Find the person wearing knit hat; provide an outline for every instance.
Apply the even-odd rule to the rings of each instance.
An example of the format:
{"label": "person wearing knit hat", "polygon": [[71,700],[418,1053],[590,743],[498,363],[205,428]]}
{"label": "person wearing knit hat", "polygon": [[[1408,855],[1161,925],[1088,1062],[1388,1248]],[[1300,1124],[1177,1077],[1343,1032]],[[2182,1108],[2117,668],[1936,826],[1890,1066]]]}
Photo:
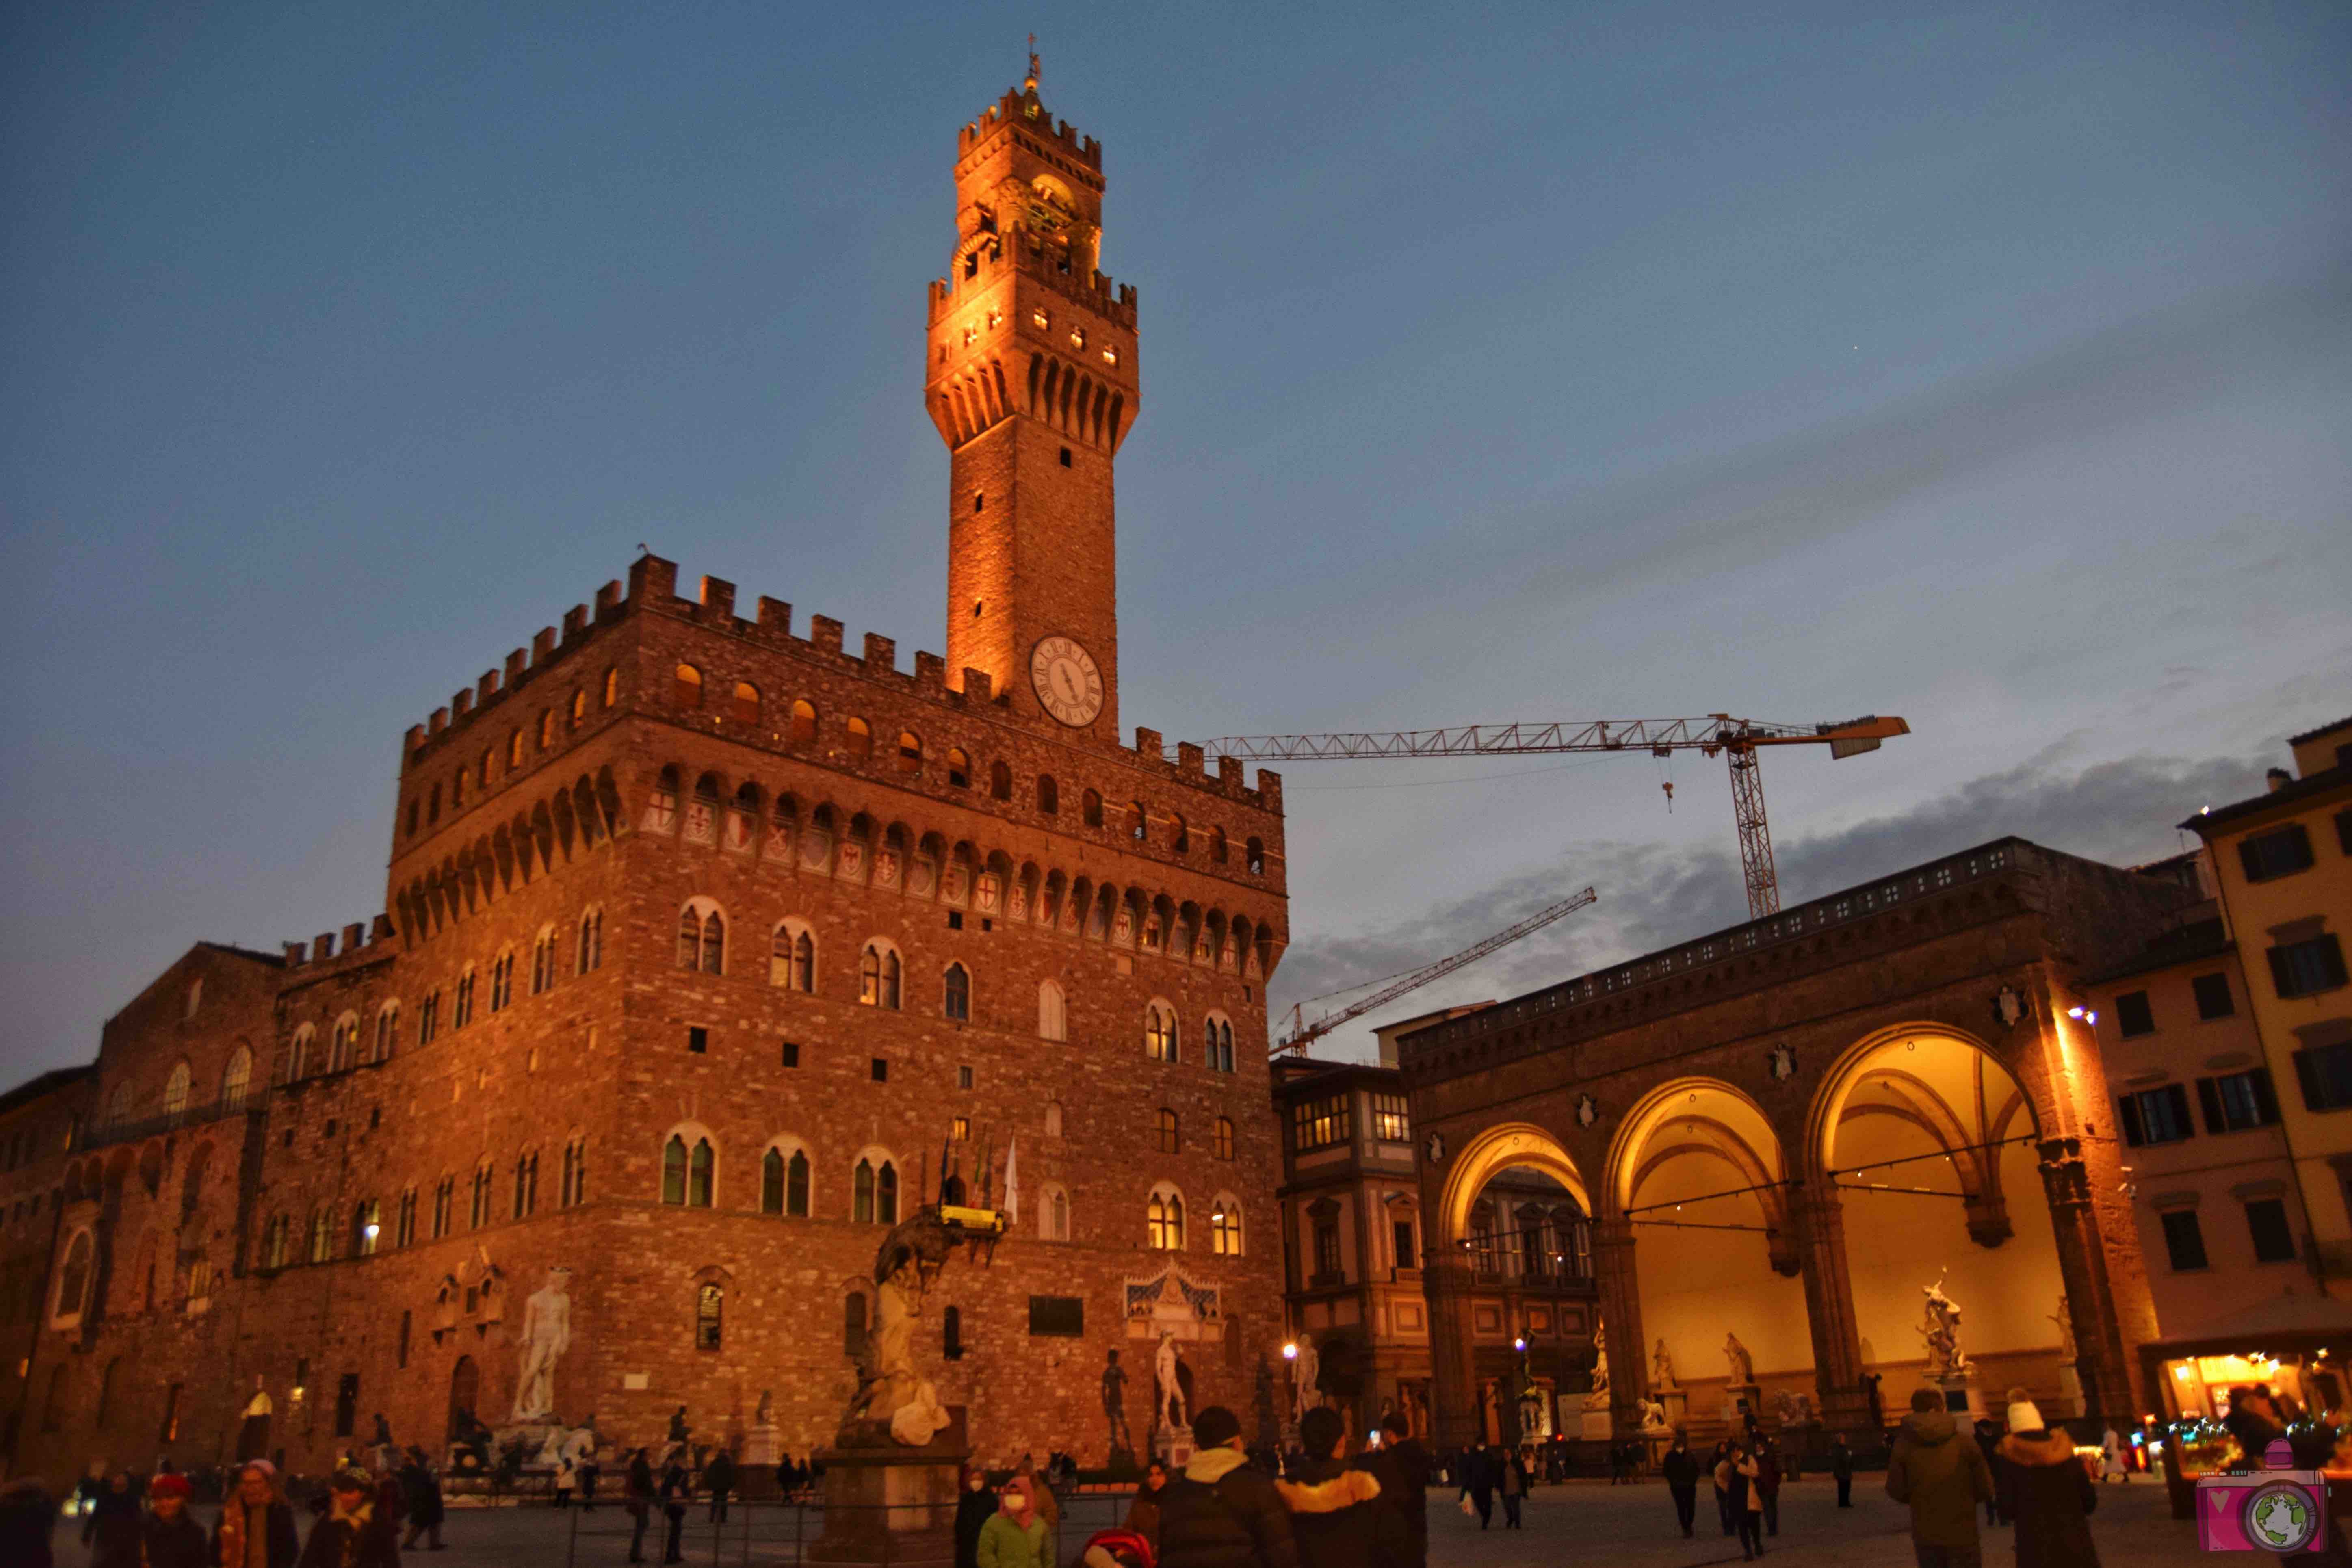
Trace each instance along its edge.
{"label": "person wearing knit hat", "polygon": [[150,1479],[147,1489],[152,1510],[142,1523],[144,1568],[207,1568],[208,1544],[205,1532],[187,1511],[194,1489],[185,1478],[174,1473],[163,1473]]}
{"label": "person wearing knit hat", "polygon": [[2012,1388],[2009,1393],[2008,1415],[2009,1433],[1997,1447],[2001,1511],[2013,1521],[2017,1568],[2098,1568],[2099,1559],[2088,1528],[2088,1517],[2096,1507],[2097,1489],[2074,1449],[2074,1438],[2063,1427],[2052,1429],[2025,1391]]}

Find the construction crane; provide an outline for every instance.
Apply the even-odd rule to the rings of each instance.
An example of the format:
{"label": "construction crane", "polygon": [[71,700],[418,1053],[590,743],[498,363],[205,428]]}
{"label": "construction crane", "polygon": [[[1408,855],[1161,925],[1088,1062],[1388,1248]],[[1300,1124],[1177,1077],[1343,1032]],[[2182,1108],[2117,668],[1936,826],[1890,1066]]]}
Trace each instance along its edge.
{"label": "construction crane", "polygon": [[1569,913],[1596,902],[1596,889],[1588,887],[1573,897],[1550,906],[1508,928],[1486,937],[1471,947],[1429,965],[1394,978],[1358,1002],[1308,1024],[1303,1020],[1302,1006],[1294,1005],[1290,1029],[1273,1046],[1270,1055],[1302,1054],[1313,1040],[1409,993],[1467,965],[1558,921]]}
{"label": "construction crane", "polygon": [[1777,914],[1780,906],[1757,757],[1759,747],[1826,743],[1833,760],[1877,750],[1885,739],[1911,732],[1903,718],[1871,715],[1842,722],[1802,725],[1765,723],[1718,713],[1701,718],[1518,723],[1404,731],[1223,737],[1205,743],[1206,754],[1269,761],[1472,756],[1593,752],[1646,752],[1661,758],[1681,750],[1698,750],[1707,757],[1727,753],[1750,919]]}

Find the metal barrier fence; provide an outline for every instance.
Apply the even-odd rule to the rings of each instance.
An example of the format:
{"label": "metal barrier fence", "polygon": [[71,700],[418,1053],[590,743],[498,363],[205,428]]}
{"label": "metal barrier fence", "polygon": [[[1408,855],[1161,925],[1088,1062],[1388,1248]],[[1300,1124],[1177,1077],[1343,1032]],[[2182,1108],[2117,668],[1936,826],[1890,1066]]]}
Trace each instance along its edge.
{"label": "metal barrier fence", "polygon": [[[817,1561],[807,1553],[824,1533],[827,1509],[822,1502],[729,1500],[724,1520],[715,1519],[716,1508],[706,1497],[687,1502],[677,1535],[681,1560],[693,1568],[793,1568]],[[669,1524],[660,1500],[653,1500],[642,1524],[615,1500],[601,1497],[593,1513],[571,1506],[565,1568],[596,1568],[626,1563],[636,1542],[646,1563],[657,1565],[666,1558]],[[1088,1537],[1123,1522],[1133,1496],[1131,1489],[1057,1497],[1061,1515],[1049,1535],[1055,1564],[1074,1563]],[[941,1552],[883,1557],[881,1568],[952,1568],[952,1547]],[[917,1504],[880,1510],[908,1514],[910,1526],[927,1510]],[[943,1510],[951,1519],[952,1504]]]}

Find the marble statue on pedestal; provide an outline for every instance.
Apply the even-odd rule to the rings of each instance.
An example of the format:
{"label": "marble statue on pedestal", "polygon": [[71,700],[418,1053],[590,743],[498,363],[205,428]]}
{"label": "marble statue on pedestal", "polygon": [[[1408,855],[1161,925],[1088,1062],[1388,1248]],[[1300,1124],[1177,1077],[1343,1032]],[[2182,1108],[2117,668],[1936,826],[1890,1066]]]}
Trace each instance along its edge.
{"label": "marble statue on pedestal", "polygon": [[1673,1358],[1664,1338],[1661,1337],[1657,1342],[1652,1356],[1652,1386],[1660,1391],[1678,1387]]}
{"label": "marble statue on pedestal", "polygon": [[1294,1366],[1294,1377],[1296,1382],[1294,1420],[1302,1417],[1308,1409],[1319,1407],[1323,1402],[1319,1385],[1319,1355],[1311,1339],[1303,1334],[1297,1340],[1297,1353]]}
{"label": "marble statue on pedestal", "polygon": [[556,1365],[571,1342],[568,1289],[570,1269],[561,1267],[550,1268],[546,1284],[527,1300],[520,1342],[520,1362],[517,1396],[509,1421],[518,1424],[540,1422],[550,1418],[554,1408],[553,1381]]}
{"label": "marble statue on pedestal", "polygon": [[1664,1402],[1654,1397],[1647,1397],[1640,1400],[1641,1424],[1644,1434],[1662,1434],[1669,1430],[1669,1423]]}
{"label": "marble statue on pedestal", "polygon": [[1729,1383],[1735,1386],[1751,1385],[1754,1382],[1752,1353],[1738,1339],[1735,1333],[1727,1332],[1723,1350],[1729,1366]]}
{"label": "marble statue on pedestal", "polygon": [[1965,1376],[1972,1369],[1959,1344],[1960,1310],[1944,1292],[1940,1277],[1936,1285],[1925,1288],[1925,1313],[1921,1328],[1927,1352],[1926,1375],[1933,1381]]}
{"label": "marble statue on pedestal", "polygon": [[1179,1356],[1172,1333],[1162,1331],[1155,1356],[1156,1417],[1161,1429],[1171,1430],[1188,1424],[1190,1412],[1184,1409],[1179,1373]]}
{"label": "marble statue on pedestal", "polygon": [[[879,1423],[893,1442],[907,1447],[925,1447],[952,1421],[939,1401],[936,1385],[916,1364],[913,1331],[930,1286],[964,1235],[960,1225],[942,1219],[936,1209],[926,1207],[894,1227],[877,1251],[872,1275],[877,1288],[876,1321],[860,1369],[861,1383],[842,1420],[842,1445],[850,1446],[859,1423]],[[853,1440],[862,1446],[871,1445],[861,1430]]]}

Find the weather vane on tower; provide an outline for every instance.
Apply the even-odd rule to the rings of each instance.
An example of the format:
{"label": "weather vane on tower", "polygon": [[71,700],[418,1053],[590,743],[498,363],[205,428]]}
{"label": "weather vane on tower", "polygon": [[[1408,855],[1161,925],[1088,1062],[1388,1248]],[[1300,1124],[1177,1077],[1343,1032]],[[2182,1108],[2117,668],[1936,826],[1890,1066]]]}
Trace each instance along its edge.
{"label": "weather vane on tower", "polygon": [[1038,89],[1040,75],[1040,64],[1034,32],[1028,35],[1029,52],[1028,57],[1028,70],[1024,84],[1024,90],[1033,93]]}

